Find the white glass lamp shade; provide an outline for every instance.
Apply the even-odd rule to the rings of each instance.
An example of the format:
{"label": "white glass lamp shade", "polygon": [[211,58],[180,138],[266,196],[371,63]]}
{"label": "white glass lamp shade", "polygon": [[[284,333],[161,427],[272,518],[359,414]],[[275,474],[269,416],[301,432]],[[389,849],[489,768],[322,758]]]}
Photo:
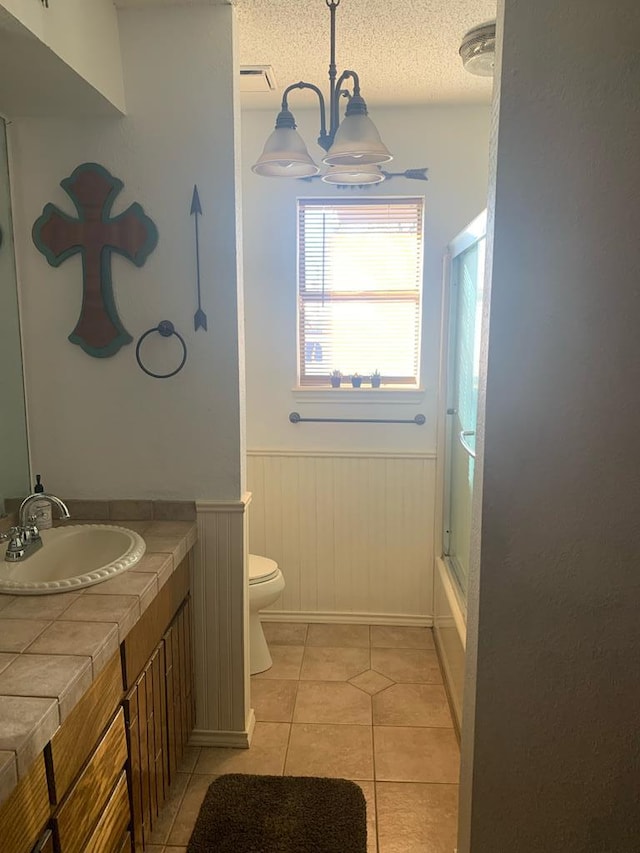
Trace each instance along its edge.
{"label": "white glass lamp shade", "polygon": [[347,185],[357,185],[374,184],[382,182],[385,178],[380,169],[376,164],[369,165],[347,166],[330,166],[328,172],[322,176],[322,181],[330,184]]}
{"label": "white glass lamp shade", "polygon": [[252,171],[260,176],[298,178],[312,176],[318,174],[320,170],[311,158],[303,140],[294,128],[286,127],[276,127],[267,140],[260,158],[252,167]]}
{"label": "white glass lamp shade", "polygon": [[366,114],[347,114],[338,128],[333,144],[323,159],[324,164],[333,165],[361,166],[385,163],[392,160],[392,156],[382,141],[374,124]]}

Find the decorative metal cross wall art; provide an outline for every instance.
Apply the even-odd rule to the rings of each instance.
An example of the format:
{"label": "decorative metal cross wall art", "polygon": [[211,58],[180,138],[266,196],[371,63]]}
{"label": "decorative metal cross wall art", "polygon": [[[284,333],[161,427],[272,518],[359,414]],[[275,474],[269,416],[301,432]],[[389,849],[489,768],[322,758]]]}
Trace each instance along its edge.
{"label": "decorative metal cross wall art", "polygon": [[81,253],[83,276],[83,300],[79,319],[68,339],[92,356],[101,358],[115,355],[122,346],[131,342],[132,338],[123,325],[118,315],[113,292],[111,268],[111,253],[116,252],[140,268],[157,244],[158,236],[156,226],[138,203],[133,203],[122,213],[112,218],[110,214],[113,203],[124,186],[123,182],[113,176],[103,167],[94,163],[84,163],[60,184],[72,200],[78,215],[77,219],[68,215],[49,202],[45,207],[42,214],[34,224],[32,234],[35,245],[43,253],[50,265],[57,267],[74,254]]}

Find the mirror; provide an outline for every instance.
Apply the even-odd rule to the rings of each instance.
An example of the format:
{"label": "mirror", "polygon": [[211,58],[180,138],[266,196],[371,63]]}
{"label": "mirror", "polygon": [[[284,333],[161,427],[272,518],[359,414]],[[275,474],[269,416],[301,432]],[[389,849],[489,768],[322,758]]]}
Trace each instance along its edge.
{"label": "mirror", "polygon": [[0,516],[5,513],[5,499],[23,496],[30,492],[30,483],[24,390],[21,350],[17,286],[11,213],[10,190],[5,122],[0,117]]}

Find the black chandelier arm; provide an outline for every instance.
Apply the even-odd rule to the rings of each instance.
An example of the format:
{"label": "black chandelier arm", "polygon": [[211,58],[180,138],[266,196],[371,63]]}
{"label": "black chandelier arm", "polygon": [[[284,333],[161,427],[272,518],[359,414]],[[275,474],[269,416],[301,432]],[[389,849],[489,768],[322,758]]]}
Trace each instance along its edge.
{"label": "black chandelier arm", "polygon": [[326,112],[325,99],[323,93],[316,85],[300,80],[297,84],[292,84],[285,89],[282,100],[282,111],[288,111],[288,94],[295,89],[309,89],[313,91],[317,94],[319,100],[320,114],[320,135],[318,139],[318,144],[326,150],[330,147],[333,137],[331,133],[327,134],[326,123]]}
{"label": "black chandelier arm", "polygon": [[338,98],[341,92],[341,88],[346,79],[351,78],[353,81],[353,96],[360,96],[360,83],[358,74],[352,70],[346,70],[340,75],[335,88],[335,93]]}
{"label": "black chandelier arm", "polygon": [[[345,70],[340,76],[335,84],[331,89],[331,96],[330,111],[331,119],[329,132],[332,139],[334,138],[340,123],[339,110],[339,100],[342,95],[360,100],[360,87],[359,76],[355,71],[349,70]],[[344,82],[351,77],[353,82],[353,94],[343,88]]]}

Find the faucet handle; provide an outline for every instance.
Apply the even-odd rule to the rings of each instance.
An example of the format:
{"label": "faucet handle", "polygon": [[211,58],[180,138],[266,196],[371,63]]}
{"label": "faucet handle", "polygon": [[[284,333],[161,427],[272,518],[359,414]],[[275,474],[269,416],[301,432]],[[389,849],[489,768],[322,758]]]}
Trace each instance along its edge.
{"label": "faucet handle", "polygon": [[17,536],[19,538],[22,533],[22,528],[15,526],[9,528],[9,530],[5,532],[0,532],[0,541],[14,540]]}
{"label": "faucet handle", "polygon": [[37,525],[38,517],[34,514],[28,516],[24,529],[24,537],[25,541],[33,542],[34,541],[40,539],[40,532]]}
{"label": "faucet handle", "polygon": [[18,526],[15,526],[10,528],[8,535],[4,534],[4,538],[9,540],[8,550],[19,550],[23,548],[23,543],[24,529]]}
{"label": "faucet handle", "polygon": [[5,560],[10,561],[16,561],[22,559],[25,554],[25,533],[22,527],[10,527],[8,534],[2,534],[2,538],[9,540],[5,556]]}

